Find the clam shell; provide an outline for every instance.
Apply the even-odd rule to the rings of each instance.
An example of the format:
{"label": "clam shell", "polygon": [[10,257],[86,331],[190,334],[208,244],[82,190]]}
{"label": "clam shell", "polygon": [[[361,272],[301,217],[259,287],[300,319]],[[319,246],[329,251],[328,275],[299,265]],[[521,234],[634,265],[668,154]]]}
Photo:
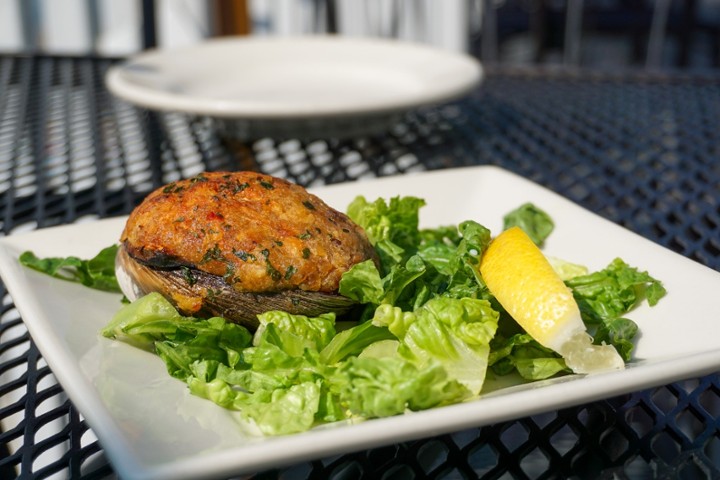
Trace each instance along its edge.
{"label": "clam shell", "polygon": [[116,275],[121,288],[126,297],[132,301],[151,292],[158,292],[168,299],[182,315],[200,317],[221,316],[227,320],[240,324],[253,331],[258,327],[257,315],[273,309],[308,316],[313,316],[333,312],[339,315],[347,313],[357,302],[338,294],[304,291],[299,289],[268,293],[237,292],[221,277],[188,267],[176,266],[164,268],[148,266],[133,259],[121,244],[116,259]]}

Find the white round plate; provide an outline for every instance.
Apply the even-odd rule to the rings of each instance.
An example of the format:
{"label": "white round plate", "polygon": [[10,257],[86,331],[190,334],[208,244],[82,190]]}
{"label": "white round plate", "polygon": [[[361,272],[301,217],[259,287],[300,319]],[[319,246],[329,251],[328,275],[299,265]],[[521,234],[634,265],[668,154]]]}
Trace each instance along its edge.
{"label": "white round plate", "polygon": [[299,127],[304,120],[319,128],[329,120],[397,114],[420,106],[445,102],[462,96],[478,85],[483,75],[481,64],[473,57],[419,44],[391,40],[351,38],[336,36],[309,36],[305,37],[235,37],[210,40],[190,47],[146,51],[109,70],[106,80],[108,87],[116,96],[146,108],[208,116],[222,119],[249,120],[265,125],[284,121]]}

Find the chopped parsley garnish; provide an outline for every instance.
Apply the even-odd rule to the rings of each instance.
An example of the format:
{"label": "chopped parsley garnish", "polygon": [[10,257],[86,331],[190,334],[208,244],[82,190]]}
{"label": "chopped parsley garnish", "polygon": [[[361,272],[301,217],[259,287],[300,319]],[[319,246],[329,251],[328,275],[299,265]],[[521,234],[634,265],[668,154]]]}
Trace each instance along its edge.
{"label": "chopped parsley garnish", "polygon": [[208,249],[203,256],[199,264],[204,264],[212,261],[216,261],[225,262],[226,260],[221,250],[216,243],[212,248]]}
{"label": "chopped parsley garnish", "polygon": [[288,266],[285,272],[284,278],[285,280],[289,280],[297,271],[296,267],[292,266]]}
{"label": "chopped parsley garnish", "polygon": [[282,274],[271,264],[269,260],[267,260],[266,263],[266,273],[270,276],[272,280],[277,281],[278,281],[282,278]]}
{"label": "chopped parsley garnish", "polygon": [[178,193],[182,192],[185,188],[186,187],[178,185],[174,182],[172,182],[164,187],[162,191],[165,194],[171,194]]}
{"label": "chopped parsley garnish", "polygon": [[205,182],[209,179],[202,174],[198,174],[198,175],[190,179],[190,183],[192,184],[200,182]]}
{"label": "chopped parsley garnish", "polygon": [[193,272],[189,267],[183,266],[181,268],[184,280],[190,286],[194,286],[197,281],[198,280],[194,277]]}
{"label": "chopped parsley garnish", "polygon": [[226,271],[223,277],[225,280],[229,279],[233,277],[235,272],[235,265],[232,263],[226,263]]}
{"label": "chopped parsley garnish", "polygon": [[244,261],[248,261],[249,260],[253,261],[257,258],[251,253],[250,253],[240,250],[233,250],[233,254],[239,258]]}

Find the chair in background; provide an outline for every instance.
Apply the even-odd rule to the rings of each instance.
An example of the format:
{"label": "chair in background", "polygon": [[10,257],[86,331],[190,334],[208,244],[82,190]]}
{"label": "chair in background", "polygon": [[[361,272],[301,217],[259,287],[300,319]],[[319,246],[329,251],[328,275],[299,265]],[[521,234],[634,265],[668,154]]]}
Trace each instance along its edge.
{"label": "chair in background", "polygon": [[[476,0],[483,15],[481,26],[475,33],[472,44],[473,52],[487,63],[546,63],[603,67],[631,66],[650,68],[670,67],[675,68],[720,67],[720,36],[718,26],[718,12],[714,16],[707,10],[720,9],[720,2],[693,0],[563,0]],[[691,55],[702,50],[704,55]],[[702,3],[706,4],[706,11],[700,8]],[[601,58],[603,50],[608,58]]]}

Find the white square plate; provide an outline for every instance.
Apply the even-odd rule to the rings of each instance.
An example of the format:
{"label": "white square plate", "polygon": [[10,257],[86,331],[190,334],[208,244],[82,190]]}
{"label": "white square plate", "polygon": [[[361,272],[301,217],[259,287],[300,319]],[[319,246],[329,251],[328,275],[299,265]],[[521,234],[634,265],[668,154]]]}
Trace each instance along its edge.
{"label": "white square plate", "polygon": [[545,245],[545,253],[588,266],[592,270],[603,268],[616,256],[662,280],[669,293],[653,308],[643,305],[629,315],[641,327],[635,357],[626,370],[588,376],[574,376],[496,390],[467,403],[351,425],[334,425],[295,435],[273,438],[259,438],[244,434],[232,413],[189,394],[184,384],[168,376],[161,360],[146,352],[101,337],[98,333],[120,307],[120,295],[99,292],[49,277],[21,266],[16,258],[28,248],[40,256],[78,256],[88,258],[118,240],[125,218],[51,228],[0,239],[0,273],[31,335],[62,386],[93,429],[119,475],[124,478],[181,479],[228,476],[270,468],[314,458],[464,429],[552,410],[716,371],[720,366],[720,338],[717,334],[720,306],[716,298],[720,288],[720,273],[657,245],[602,218],[537,185],[497,167],[486,166],[409,175],[317,188],[312,191],[341,211],[359,193],[370,199],[414,194],[428,201],[421,213],[422,226],[437,226],[473,219],[499,233],[504,214],[529,200],[552,215],[557,227]]}

